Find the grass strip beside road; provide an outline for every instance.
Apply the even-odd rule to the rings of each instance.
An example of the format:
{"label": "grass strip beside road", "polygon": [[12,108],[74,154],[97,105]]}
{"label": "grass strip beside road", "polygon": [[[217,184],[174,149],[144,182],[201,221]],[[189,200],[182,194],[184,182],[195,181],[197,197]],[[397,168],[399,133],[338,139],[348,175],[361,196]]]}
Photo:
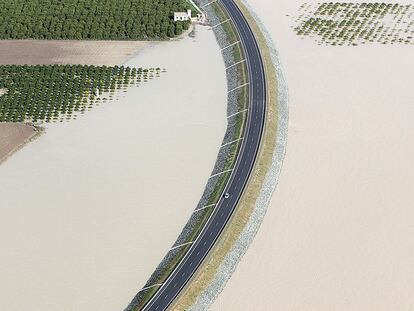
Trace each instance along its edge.
{"label": "grass strip beside road", "polygon": [[276,72],[271,57],[271,53],[266,40],[255,20],[251,15],[247,8],[238,0],[236,1],[250,25],[257,39],[264,63],[266,72],[268,99],[267,103],[266,120],[265,129],[259,154],[249,182],[236,210],[224,231],[202,266],[194,276],[180,296],[172,306],[172,310],[182,311],[187,310],[196,303],[197,299],[209,285],[213,282],[214,278],[225,258],[232,249],[249,220],[254,210],[256,202],[267,174],[272,164],[273,153],[275,152],[278,125],[277,121],[278,112],[277,83]]}
{"label": "grass strip beside road", "polygon": [[190,242],[194,242],[202,230],[202,229],[207,221],[214,210],[215,205],[210,207],[206,208],[202,211],[202,215],[198,220],[193,229],[189,235],[186,242],[184,243]]}
{"label": "grass strip beside road", "polygon": [[[156,277],[147,286],[154,284],[160,284],[165,282],[187,252],[191,245],[185,245],[178,250],[180,251],[159,270]],[[207,205],[216,204],[220,198],[231,175],[231,171],[219,175],[213,190],[209,196],[207,201]],[[185,243],[195,241],[207,222],[211,214],[214,210],[214,206],[211,208],[207,208],[203,214],[202,217],[198,218],[186,240]],[[240,140],[231,145],[231,149],[226,159],[225,168],[229,169],[234,167],[241,144]],[[248,80],[246,63],[241,63],[234,66],[237,74],[237,81],[238,85],[246,84]],[[238,34],[232,22],[227,22],[222,25],[229,42],[235,42],[239,40]],[[237,117],[233,140],[240,138],[244,128],[247,114],[241,112]],[[144,294],[137,305],[133,310],[136,311],[141,310],[156,292],[160,287],[154,287],[154,290]],[[238,97],[240,110],[246,109],[248,102],[248,88],[244,88]],[[234,59],[238,61],[244,59],[244,54],[239,43],[232,50]],[[216,3],[214,3],[216,12],[222,21],[229,18],[226,12]]]}
{"label": "grass strip beside road", "polygon": [[218,177],[218,180],[214,188],[213,192],[212,192],[208,201],[208,205],[212,204],[216,204],[220,198],[221,195],[228,180],[230,176],[231,172],[228,172],[224,173]]}
{"label": "grass strip beside road", "polygon": [[187,244],[182,246],[178,248],[177,253],[172,259],[172,260],[167,263],[164,268],[164,269],[157,279],[154,280],[154,284],[160,284],[165,282],[168,277],[172,272],[180,261],[184,256],[191,245]]}
{"label": "grass strip beside road", "polygon": [[137,301],[139,301],[135,309],[133,310],[141,310],[152,297],[157,291],[158,290],[160,286],[155,286],[150,288],[149,288],[138,293],[136,297]]}

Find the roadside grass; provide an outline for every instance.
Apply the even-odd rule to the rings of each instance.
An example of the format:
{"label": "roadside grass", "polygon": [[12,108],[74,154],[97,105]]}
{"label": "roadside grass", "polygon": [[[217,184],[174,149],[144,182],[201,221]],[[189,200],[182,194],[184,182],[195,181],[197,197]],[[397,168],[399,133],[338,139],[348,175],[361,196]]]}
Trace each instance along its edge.
{"label": "roadside grass", "polygon": [[[127,310],[137,311],[142,309],[146,304],[158,290],[162,286],[155,286],[154,285],[160,284],[164,283],[184,256],[191,245],[189,244],[169,251],[165,257],[163,261],[164,264],[161,270],[158,267],[151,277],[151,280],[145,286],[145,287],[154,286],[150,288],[144,291],[143,293],[139,292],[131,303]],[[173,255],[169,254],[173,252]]]}
{"label": "roadside grass", "polygon": [[230,146],[230,150],[227,156],[227,157],[224,168],[225,172],[227,170],[233,169],[235,167],[235,163],[237,158],[238,152],[241,144],[238,140],[238,142],[235,142],[229,145]]}
{"label": "roadside grass", "polygon": [[157,279],[154,280],[154,284],[160,284],[165,282],[168,277],[172,272],[180,261],[183,258],[187,251],[190,247],[190,245],[184,245],[186,246],[179,247],[176,249],[177,251],[176,255],[172,258],[172,260],[167,263],[166,264],[162,272]]}
{"label": "roadside grass", "polygon": [[161,286],[155,286],[153,287],[148,289],[140,292],[137,294],[135,298],[138,302],[137,306],[133,309],[131,310],[139,310],[143,308],[148,302],[154,294],[159,288]]}
{"label": "roadside grass", "polygon": [[[240,40],[239,36],[235,27],[231,21],[229,21],[222,24],[221,25],[224,30],[226,34],[226,38],[230,45]],[[221,22],[223,22],[230,19],[229,15],[225,10],[219,3],[216,2],[210,5]],[[237,44],[232,47],[232,52],[235,63],[243,59],[244,59],[244,53],[241,44]]]}
{"label": "roadside grass", "polygon": [[201,216],[199,221],[198,221],[189,235],[185,243],[192,242],[194,242],[202,230],[205,224],[214,210],[214,207],[216,206],[212,206],[208,208],[205,208],[202,212],[202,216]]}
{"label": "roadside grass", "polygon": [[239,94],[238,92],[238,97],[239,109],[242,110],[246,109],[248,104],[248,86],[244,86],[246,87],[241,88]]}
{"label": "roadside grass", "polygon": [[238,43],[229,48],[230,50],[231,48],[231,54],[232,54],[234,58],[234,62],[236,63],[240,61],[244,60],[245,57],[242,49],[241,48],[241,43]]}
{"label": "roadside grass", "polygon": [[221,195],[230,176],[231,172],[226,172],[228,173],[223,173],[219,178],[215,186],[213,191],[210,196],[208,201],[208,205],[212,204],[216,204],[220,198]]}
{"label": "roadside grass", "polygon": [[[249,78],[247,72],[247,67],[245,61],[234,66],[235,70],[236,68],[237,76],[237,81],[238,85],[242,85],[249,82]],[[248,101],[245,101],[245,107],[247,107]]]}
{"label": "roadside grass", "polygon": [[235,244],[238,238],[248,222],[253,212],[264,181],[268,171],[272,163],[272,159],[276,146],[278,105],[277,98],[277,83],[276,74],[266,40],[255,20],[250,14],[247,8],[242,4],[240,0],[235,0],[243,12],[254,32],[259,44],[265,66],[268,90],[268,97],[265,130],[258,158],[248,184],[237,208],[224,231],[203,264],[194,276],[180,296],[172,306],[172,310],[182,311],[187,310],[196,303],[197,299],[200,295],[211,283],[224,260]]}
{"label": "roadside grass", "polygon": [[[218,180],[214,188],[207,201],[207,205],[216,204],[219,200],[230,177],[231,172],[226,172],[219,176]],[[231,149],[226,159],[224,170],[228,170],[234,167],[241,144],[241,140],[231,144]],[[208,208],[205,214],[195,226],[187,242],[195,241],[198,235],[206,223],[214,209],[212,208]],[[234,117],[237,118],[233,140],[239,139],[244,129],[247,115],[246,113],[241,113]],[[248,81],[246,64],[242,63],[234,66],[237,74],[237,81],[238,85],[242,85]],[[227,37],[228,42],[235,42],[239,41],[238,35],[232,23],[229,22],[222,25]],[[238,100],[241,110],[247,108],[248,102],[248,88],[244,88],[243,92],[238,96]],[[219,4],[213,3],[212,5],[217,15],[222,22],[230,18],[228,15]],[[232,50],[236,63],[244,58],[244,54],[240,45],[238,44],[233,46]]]}
{"label": "roadside grass", "polygon": [[[239,37],[237,32],[233,24],[230,19],[230,17],[223,7],[217,2],[210,4],[211,7],[214,11],[217,18],[222,22],[221,26],[222,26],[226,33],[226,38],[227,40],[230,44],[239,41]],[[227,21],[228,19],[228,22],[224,22]]]}
{"label": "roadside grass", "polygon": [[[218,176],[213,188],[206,201],[206,205],[213,205],[212,207],[206,208],[201,216],[197,218],[196,222],[192,226],[186,238],[182,243],[194,242],[204,227],[215,208],[214,204],[218,202],[231,175],[231,172],[225,172]],[[157,277],[151,280],[146,286],[165,282],[165,281],[184,256],[191,245],[184,245],[176,255],[164,263],[163,267],[159,266],[157,270],[161,271]],[[241,140],[231,144],[225,160],[224,171],[232,169],[235,165],[242,142]],[[247,112],[242,112],[234,116],[236,120],[234,127],[233,137],[228,138],[232,141],[240,138],[244,130],[247,116]],[[237,86],[242,85],[248,82],[247,68],[245,63],[241,63],[233,66],[231,75],[233,71],[236,77],[235,81]],[[239,41],[239,36],[231,21],[221,24],[222,29],[224,30],[227,42],[233,43]],[[248,100],[249,96],[248,87],[243,87],[237,96],[239,112],[248,107]],[[235,64],[245,58],[241,44],[236,44],[231,49],[232,56]],[[212,6],[218,18],[222,21],[229,19],[228,15],[218,3],[213,3]],[[145,303],[140,303],[133,311],[141,310]],[[154,295],[157,292],[155,291],[148,294]]]}

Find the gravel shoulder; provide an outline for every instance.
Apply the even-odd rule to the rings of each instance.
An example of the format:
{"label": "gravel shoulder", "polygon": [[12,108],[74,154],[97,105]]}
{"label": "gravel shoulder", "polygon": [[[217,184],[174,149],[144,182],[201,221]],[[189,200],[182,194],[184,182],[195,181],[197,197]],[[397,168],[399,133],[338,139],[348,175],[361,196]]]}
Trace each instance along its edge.
{"label": "gravel shoulder", "polygon": [[263,25],[259,24],[257,16],[247,7],[245,2],[237,1],[249,22],[258,40],[265,65],[268,88],[268,98],[266,118],[266,128],[262,142],[261,150],[249,183],[237,209],[227,227],[207,258],[204,265],[194,277],[191,283],[175,303],[173,310],[207,310],[222,290],[255,236],[265,215],[272,194],[277,184],[286,150],[287,138],[288,110],[288,93],[278,56],[271,39]]}

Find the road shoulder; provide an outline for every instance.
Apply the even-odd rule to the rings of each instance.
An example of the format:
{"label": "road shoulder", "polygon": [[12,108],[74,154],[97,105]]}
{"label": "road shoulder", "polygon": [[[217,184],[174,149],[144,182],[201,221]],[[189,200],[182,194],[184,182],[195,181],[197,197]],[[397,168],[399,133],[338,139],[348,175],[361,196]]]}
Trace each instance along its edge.
{"label": "road shoulder", "polygon": [[[172,310],[206,309],[222,289],[241,258],[245,250],[241,252],[236,249],[240,247],[239,242],[244,232],[250,231],[251,240],[257,231],[264,214],[267,203],[261,216],[257,218],[257,206],[262,198],[262,192],[269,175],[273,175],[272,169],[275,159],[283,160],[286,142],[287,108],[282,106],[279,100],[281,97],[280,82],[280,71],[278,75],[268,39],[248,8],[240,1],[236,1],[250,25],[257,39],[265,67],[267,87],[266,119],[265,128],[259,155],[247,187],[238,206],[229,223],[203,264],[174,304]],[[278,177],[272,176],[274,184],[268,196],[270,197]],[[229,259],[234,250],[238,254],[234,257]],[[280,161],[276,174],[280,173]],[[251,226],[251,221],[255,222],[255,226]]]}

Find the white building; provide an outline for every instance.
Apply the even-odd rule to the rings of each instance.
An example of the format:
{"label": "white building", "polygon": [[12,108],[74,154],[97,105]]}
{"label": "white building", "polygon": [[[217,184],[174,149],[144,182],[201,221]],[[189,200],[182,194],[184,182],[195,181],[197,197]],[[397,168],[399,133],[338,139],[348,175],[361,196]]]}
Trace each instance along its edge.
{"label": "white building", "polygon": [[186,21],[191,20],[191,14],[192,14],[191,10],[186,11],[188,12],[175,12],[174,15],[174,21]]}

